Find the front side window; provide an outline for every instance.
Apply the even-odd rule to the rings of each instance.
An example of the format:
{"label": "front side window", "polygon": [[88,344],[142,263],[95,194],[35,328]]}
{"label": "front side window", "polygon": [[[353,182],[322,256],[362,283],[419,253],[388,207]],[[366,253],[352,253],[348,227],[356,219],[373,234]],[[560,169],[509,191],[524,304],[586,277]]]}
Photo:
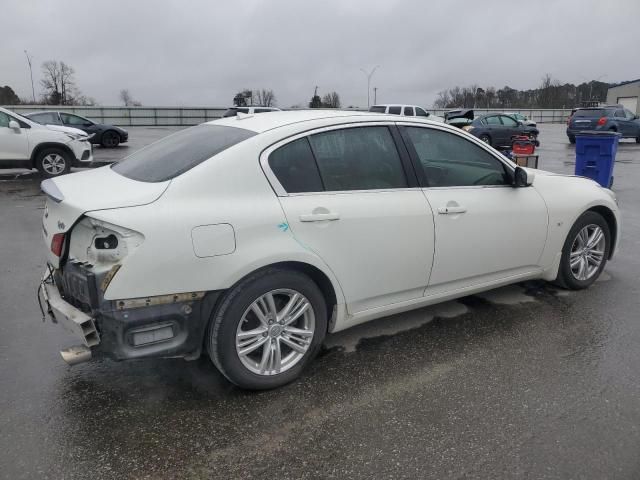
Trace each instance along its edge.
{"label": "front side window", "polygon": [[416,116],[428,117],[429,116],[422,108],[416,107]]}
{"label": "front side window", "polygon": [[316,163],[307,138],[305,137],[289,143],[279,148],[270,154],[268,161],[271,169],[284,189],[289,193],[314,192],[319,192],[324,190]]}
{"label": "front side window", "polygon": [[273,110],[269,109],[261,108],[256,108],[255,110],[254,108],[254,113],[263,113],[270,112]]}
{"label": "front side window", "polygon": [[427,182],[428,187],[479,186],[494,185],[506,185],[510,184],[506,168],[501,162],[479,146],[455,134],[435,129],[415,127],[404,127],[403,131],[405,136],[414,149]]}
{"label": "front side window", "polygon": [[401,111],[401,107],[399,106],[391,106],[390,108],[389,106],[388,112],[389,114],[393,114],[400,115]]}
{"label": "front side window", "polygon": [[0,127],[8,128],[9,127],[9,123],[11,119],[11,117],[3,112],[0,112]]}
{"label": "front side window", "polygon": [[403,115],[406,116],[414,116],[413,107],[405,106],[403,109]]}
{"label": "front side window", "polygon": [[198,126],[185,129],[164,138],[134,153],[111,167],[114,171],[130,179],[146,182],[162,182],[176,177],[226,149],[255,135],[255,132],[240,128],[207,124],[203,124]]}
{"label": "front side window", "polygon": [[631,120],[635,119],[635,114],[630,111],[626,109],[624,111],[624,115],[627,120]]}
{"label": "front side window", "polygon": [[60,113],[63,122],[68,125],[81,126],[83,126],[88,123],[92,123],[87,119],[75,115],[64,113]]}
{"label": "front side window", "polygon": [[382,189],[407,188],[407,179],[394,140],[388,128],[384,126],[371,126],[335,130],[311,135],[309,139],[325,189],[331,191]]}
{"label": "front side window", "polygon": [[504,126],[513,127],[514,127],[518,126],[518,122],[513,118],[505,115],[501,115],[500,118]]}

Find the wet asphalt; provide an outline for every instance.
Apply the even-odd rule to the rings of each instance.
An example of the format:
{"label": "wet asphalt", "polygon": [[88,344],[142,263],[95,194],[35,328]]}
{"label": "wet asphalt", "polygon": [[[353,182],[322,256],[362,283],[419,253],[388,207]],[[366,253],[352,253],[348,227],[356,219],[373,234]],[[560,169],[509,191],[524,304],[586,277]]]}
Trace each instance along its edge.
{"label": "wet asphalt", "polygon": [[[320,479],[399,478],[416,479],[640,479],[640,188],[640,145],[625,140],[620,146],[614,184],[625,220],[620,250],[596,284],[586,291],[568,292],[542,282],[527,282],[369,323],[328,337],[322,354],[300,380],[273,392],[247,393],[229,384],[205,357],[191,362],[175,359],[148,360],[123,363],[102,360],[73,367],[65,366],[57,351],[76,342],[58,326],[41,320],[35,290],[45,259],[40,225],[43,203],[36,174],[17,171],[0,172],[0,479],[198,479],[307,478]],[[571,173],[574,148],[567,143],[562,125],[541,125],[540,169]],[[107,151],[96,148],[96,159],[114,161],[172,129],[130,128],[131,145]]]}

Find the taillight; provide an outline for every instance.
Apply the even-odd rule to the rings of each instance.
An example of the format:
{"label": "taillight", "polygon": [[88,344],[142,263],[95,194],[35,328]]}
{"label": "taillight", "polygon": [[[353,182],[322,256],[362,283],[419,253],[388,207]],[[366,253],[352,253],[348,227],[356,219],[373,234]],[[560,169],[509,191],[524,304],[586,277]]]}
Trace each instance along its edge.
{"label": "taillight", "polygon": [[597,124],[598,126],[602,126],[606,124],[607,119],[606,117],[602,117],[598,120]]}
{"label": "taillight", "polygon": [[64,242],[64,233],[56,233],[55,235],[54,233],[51,243],[51,249],[52,253],[58,257],[62,255],[63,246]]}

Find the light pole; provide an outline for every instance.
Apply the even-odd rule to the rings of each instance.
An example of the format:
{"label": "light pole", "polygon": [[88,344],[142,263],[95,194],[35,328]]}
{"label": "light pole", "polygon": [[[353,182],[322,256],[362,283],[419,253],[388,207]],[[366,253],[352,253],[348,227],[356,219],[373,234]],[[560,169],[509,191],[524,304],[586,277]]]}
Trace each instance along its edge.
{"label": "light pole", "polygon": [[35,99],[35,93],[33,81],[32,66],[31,58],[26,50],[24,50],[28,63],[30,71],[31,84],[32,88],[33,103],[35,104],[36,100]]}
{"label": "light pole", "polygon": [[377,68],[379,68],[379,65],[377,65],[369,72],[368,72],[362,68],[360,69],[367,77],[367,106],[369,109],[370,105],[370,80]]}
{"label": "light pole", "polygon": [[374,105],[377,104],[377,89],[379,88],[375,87],[373,88],[374,92]]}

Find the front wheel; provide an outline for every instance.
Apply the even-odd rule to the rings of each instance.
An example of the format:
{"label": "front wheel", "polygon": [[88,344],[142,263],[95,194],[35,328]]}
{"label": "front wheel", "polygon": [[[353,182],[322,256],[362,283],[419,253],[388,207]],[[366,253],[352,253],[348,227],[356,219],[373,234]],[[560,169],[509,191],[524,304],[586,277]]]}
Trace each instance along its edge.
{"label": "front wheel", "polygon": [[62,149],[56,148],[44,148],[38,155],[36,159],[36,166],[43,176],[50,178],[59,176],[68,173],[71,167],[71,162],[70,155]]}
{"label": "front wheel", "polygon": [[558,276],[556,281],[563,287],[575,290],[587,288],[597,280],[605,266],[611,247],[611,234],[607,223],[601,215],[595,212],[590,211],[584,213],[575,223],[571,229],[564,243]]}
{"label": "front wheel", "polygon": [[310,278],[300,272],[284,270],[268,269],[249,276],[234,287],[226,296],[212,318],[207,337],[209,355],[217,368],[233,383],[242,388],[255,390],[279,387],[297,378],[318,352],[325,335],[327,326],[326,304],[322,292]]}

